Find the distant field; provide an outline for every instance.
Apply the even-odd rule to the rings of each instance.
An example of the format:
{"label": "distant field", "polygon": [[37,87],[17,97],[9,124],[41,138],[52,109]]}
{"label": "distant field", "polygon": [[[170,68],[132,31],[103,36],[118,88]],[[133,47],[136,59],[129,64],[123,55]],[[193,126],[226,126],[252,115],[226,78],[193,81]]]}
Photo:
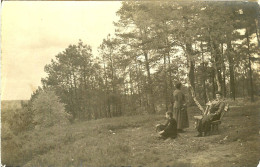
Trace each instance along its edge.
{"label": "distant field", "polygon": [[226,114],[220,127],[220,133],[212,136],[201,138],[194,137],[197,133],[194,128],[194,124],[193,115],[197,115],[198,111],[194,108],[189,108],[190,127],[176,139],[159,140],[155,132],[154,125],[165,121],[163,115],[146,115],[112,118],[107,118],[96,120],[80,122],[67,126],[59,127],[59,126],[46,129],[28,131],[20,134],[9,140],[2,140],[2,163],[15,166],[79,166],[125,166],[129,165],[134,166],[194,166],[192,167],[209,166],[223,167],[232,166],[257,166],[260,159],[260,154],[259,113],[260,105],[256,103],[252,105],[248,104],[244,106],[232,106],[230,112]]}

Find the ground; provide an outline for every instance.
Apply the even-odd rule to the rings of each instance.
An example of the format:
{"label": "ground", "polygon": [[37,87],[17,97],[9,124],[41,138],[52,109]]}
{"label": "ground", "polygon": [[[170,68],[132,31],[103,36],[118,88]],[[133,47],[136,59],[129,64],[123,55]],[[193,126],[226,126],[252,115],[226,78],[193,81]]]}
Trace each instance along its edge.
{"label": "ground", "polygon": [[221,167],[232,166],[249,166],[256,167],[260,159],[260,148],[259,115],[260,104],[255,103],[253,104],[233,105],[228,113],[226,113],[221,124],[219,133],[206,137],[194,137],[197,133],[194,127],[194,121],[193,116],[199,113],[195,106],[188,109],[190,124],[190,128],[186,129],[184,133],[179,134],[178,138],[174,139],[161,140],[157,138],[154,126],[158,123],[164,123],[164,114],[152,115],[144,115],[101,119],[75,123],[65,127],[58,126],[47,129],[35,130],[24,132],[10,139],[2,140],[2,164],[17,166],[116,166],[191,166],[195,167],[206,166],[204,167],[213,166]]}

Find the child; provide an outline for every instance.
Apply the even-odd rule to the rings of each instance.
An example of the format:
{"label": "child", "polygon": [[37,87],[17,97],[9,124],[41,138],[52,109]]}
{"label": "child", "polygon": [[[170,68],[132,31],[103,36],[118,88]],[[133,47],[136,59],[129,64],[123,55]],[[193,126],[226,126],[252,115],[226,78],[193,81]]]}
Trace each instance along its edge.
{"label": "child", "polygon": [[163,137],[161,138],[165,139],[169,137],[172,138],[176,138],[177,136],[177,123],[175,119],[174,120],[172,112],[166,112],[166,117],[167,121],[165,125],[161,125],[161,124],[156,125],[156,130],[159,131],[160,137]]}

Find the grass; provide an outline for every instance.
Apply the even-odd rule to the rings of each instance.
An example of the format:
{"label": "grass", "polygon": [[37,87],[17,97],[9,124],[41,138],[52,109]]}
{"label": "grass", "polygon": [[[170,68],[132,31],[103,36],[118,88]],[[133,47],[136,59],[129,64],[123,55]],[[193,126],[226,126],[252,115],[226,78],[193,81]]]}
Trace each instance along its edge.
{"label": "grass", "polygon": [[230,112],[226,114],[220,126],[220,132],[219,134],[201,138],[195,138],[196,132],[193,126],[193,116],[199,113],[193,108],[189,108],[190,127],[176,139],[159,140],[153,126],[164,121],[164,115],[151,115],[133,116],[110,118],[75,123],[65,127],[56,126],[48,129],[34,130],[21,133],[19,135],[7,140],[2,140],[2,164],[17,166],[78,166],[179,166],[257,166],[260,156],[259,111],[260,105],[256,103],[231,108]]}

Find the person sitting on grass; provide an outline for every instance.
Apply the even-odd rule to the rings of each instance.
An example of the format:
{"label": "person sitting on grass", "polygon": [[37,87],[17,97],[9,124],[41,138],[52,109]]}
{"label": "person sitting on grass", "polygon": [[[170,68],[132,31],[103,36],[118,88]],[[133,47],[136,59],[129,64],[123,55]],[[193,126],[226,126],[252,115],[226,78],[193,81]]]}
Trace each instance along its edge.
{"label": "person sitting on grass", "polygon": [[223,112],[225,105],[225,104],[222,98],[221,97],[221,92],[216,92],[216,99],[211,102],[210,102],[206,105],[209,105],[209,114],[203,116],[201,120],[199,120],[197,129],[199,133],[197,136],[198,137],[202,137],[202,136],[203,131],[206,137],[209,134],[211,126],[211,122],[215,121],[220,119],[221,115],[222,111]]}
{"label": "person sitting on grass", "polygon": [[165,125],[161,124],[156,125],[156,131],[159,131],[160,138],[164,139],[169,138],[176,138],[177,136],[177,123],[175,119],[173,117],[173,113],[168,111],[167,113],[166,111],[166,117],[167,121]]}

